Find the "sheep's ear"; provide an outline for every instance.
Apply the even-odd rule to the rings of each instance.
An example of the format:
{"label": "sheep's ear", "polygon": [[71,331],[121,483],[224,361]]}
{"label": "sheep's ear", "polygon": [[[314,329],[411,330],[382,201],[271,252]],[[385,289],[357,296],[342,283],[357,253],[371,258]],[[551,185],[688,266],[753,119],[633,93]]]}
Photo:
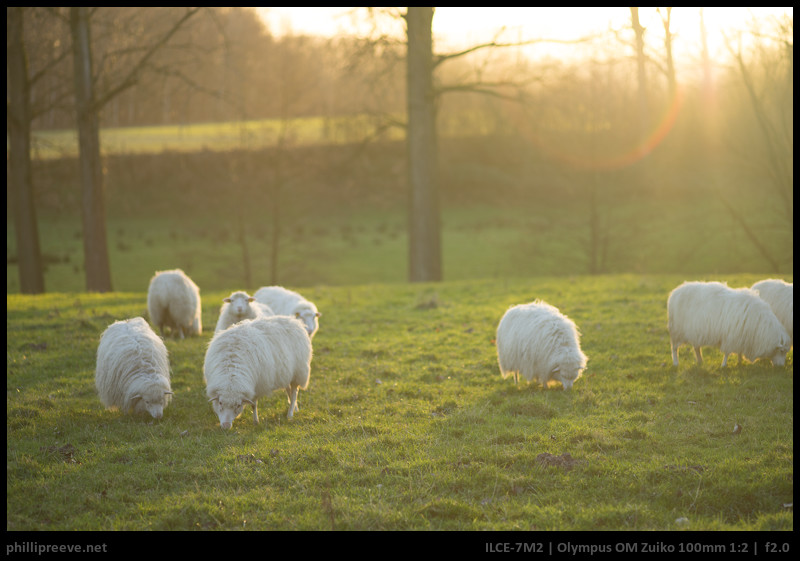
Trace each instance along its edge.
{"label": "sheep's ear", "polygon": [[218,396],[215,396],[211,398],[207,401],[209,402],[212,402],[218,399]]}
{"label": "sheep's ear", "polygon": [[224,297],[223,302],[228,303],[232,302],[230,298],[225,298]]}
{"label": "sheep's ear", "polygon": [[253,297],[249,297],[248,300],[248,302],[251,302],[255,301],[255,298]]}
{"label": "sheep's ear", "polygon": [[132,404],[135,400],[142,399],[142,395],[140,394],[136,395],[131,398],[131,402]]}
{"label": "sheep's ear", "polygon": [[315,317],[320,317],[322,314],[319,312],[318,311],[315,315]]}
{"label": "sheep's ear", "polygon": [[551,372],[551,374],[554,374],[559,372],[560,370],[560,366],[556,366]]}
{"label": "sheep's ear", "polygon": [[251,406],[255,406],[254,405],[253,401],[249,400],[250,399],[243,398],[243,402],[245,402],[251,405]]}
{"label": "sheep's ear", "polygon": [[174,392],[170,391],[166,391],[165,390],[164,395],[174,395]]}

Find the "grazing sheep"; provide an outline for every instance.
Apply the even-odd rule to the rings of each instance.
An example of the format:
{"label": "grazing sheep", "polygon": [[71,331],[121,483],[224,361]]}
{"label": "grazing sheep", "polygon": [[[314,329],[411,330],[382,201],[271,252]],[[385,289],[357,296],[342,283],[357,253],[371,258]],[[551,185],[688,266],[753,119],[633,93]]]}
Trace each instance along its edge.
{"label": "grazing sheep", "polygon": [[147,301],[150,319],[154,326],[158,327],[163,337],[165,327],[170,327],[173,331],[177,330],[182,340],[186,334],[200,335],[202,331],[201,316],[201,300],[198,286],[180,269],[156,272],[150,282]]}
{"label": "grazing sheep", "polygon": [[783,365],[790,341],[788,334],[766,302],[759,298],[758,293],[748,288],[733,289],[720,282],[684,282],[670,293],[668,300],[668,327],[670,335],[673,363],[678,366],[678,349],[683,343],[693,346],[698,365],[703,363],[701,351],[702,346],[718,347],[724,355],[721,367],[727,366],[728,354],[736,353],[749,359],[768,358],[776,365]]}
{"label": "grazing sheep", "polygon": [[273,311],[267,305],[256,301],[255,298],[242,291],[236,291],[223,300],[223,304],[220,311],[220,315],[214,332],[216,332],[226,329],[236,323],[245,319],[255,319],[261,317],[267,317],[275,315]]}
{"label": "grazing sheep", "polygon": [[542,301],[538,300],[531,303],[514,306],[508,309],[500,321],[497,329],[496,340],[499,366],[503,379],[513,374],[515,383],[519,383],[519,374],[523,375],[529,382],[535,379],[546,386],[550,380],[561,382],[565,390],[571,389],[575,380],[581,376],[582,371],[586,366],[587,358],[579,347],[579,333],[573,321],[560,313],[558,309]]}
{"label": "grazing sheep", "polygon": [[154,419],[160,419],[173,394],[171,390],[168,354],[165,344],[151,328],[143,318],[137,317],[112,323],[102,334],[98,348],[95,381],[100,400],[107,409],[120,409],[125,414],[132,409],[136,412],[148,412]]}
{"label": "grazing sheep", "polygon": [[205,358],[204,373],[207,394],[219,419],[221,429],[230,429],[234,420],[242,413],[245,402],[252,406],[254,423],[258,424],[257,399],[276,390],[285,389],[289,402],[287,418],[291,419],[294,413],[299,410],[297,403],[298,389],[307,389],[310,377],[310,364],[312,357],[311,341],[299,320],[285,316],[273,316],[251,320],[245,320],[215,334],[208,347]]}
{"label": "grazing sheep", "polygon": [[765,279],[754,284],[751,288],[758,291],[760,297],[769,304],[774,313],[786,330],[793,346],[793,284],[779,279]]}
{"label": "grazing sheep", "polygon": [[266,304],[272,309],[275,314],[293,316],[301,320],[305,325],[309,337],[313,337],[319,327],[318,319],[321,315],[314,304],[295,292],[279,286],[272,286],[268,287],[261,287],[254,295],[257,301]]}

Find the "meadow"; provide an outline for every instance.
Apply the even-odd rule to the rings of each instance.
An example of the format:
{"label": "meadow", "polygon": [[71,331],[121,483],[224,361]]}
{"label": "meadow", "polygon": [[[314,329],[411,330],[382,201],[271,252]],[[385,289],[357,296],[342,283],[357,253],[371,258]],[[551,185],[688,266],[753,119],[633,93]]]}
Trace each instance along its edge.
{"label": "meadow", "polygon": [[[710,349],[701,368],[685,346],[679,368],[672,367],[666,323],[666,294],[683,280],[723,280],[740,287],[768,276],[792,280],[793,246],[759,184],[729,169],[727,186],[749,210],[752,227],[780,258],[780,271],[772,271],[694,167],[661,174],[658,160],[650,161],[653,181],[644,185],[635,168],[583,176],[560,168],[511,139],[483,138],[442,142],[442,224],[444,283],[407,285],[407,219],[403,143],[384,143],[354,155],[348,146],[296,147],[290,152],[195,151],[107,156],[108,238],[114,293],[85,293],[77,164],[70,158],[36,160],[34,170],[47,294],[20,296],[13,215],[7,219],[7,530],[789,530],[793,529],[793,352],[784,368],[758,362],[720,368],[721,353]],[[277,157],[302,179],[283,185],[278,282],[314,300],[323,315],[314,346],[310,387],[299,395],[300,412],[287,422],[284,395],[261,399],[259,426],[253,426],[249,410],[224,433],[206,398],[202,372],[204,354],[224,296],[271,283],[270,253]],[[201,337],[168,341],[175,398],[160,421],[103,410],[94,388],[95,353],[101,332],[115,320],[146,315],[146,288],[154,270],[182,267],[202,288],[204,333]],[[555,305],[578,323],[589,367],[570,392],[500,378],[493,338],[498,321],[508,306],[537,298]],[[589,275],[592,211],[588,203],[591,186],[598,187],[598,261],[602,274]],[[316,165],[320,173],[300,175]]]}
{"label": "meadow", "polygon": [[[526,276],[448,281],[435,284],[368,283],[339,286],[308,284],[298,288],[322,310],[321,329],[315,337],[310,387],[299,395],[300,412],[287,422],[285,394],[261,398],[259,426],[254,426],[248,408],[228,432],[222,431],[205,395],[201,365],[222,298],[235,288],[202,291],[204,335],[184,340],[167,339],[175,397],[160,421],[103,410],[93,386],[95,355],[100,334],[114,320],[147,314],[145,289],[104,294],[59,291],[34,297],[7,293],[7,530],[793,530],[793,351],[783,368],[759,362],[720,368],[721,353],[706,348],[704,366],[696,366],[691,350],[684,346],[678,368],[671,365],[665,303],[668,292],[685,278],[679,274],[621,274],[588,276]],[[497,366],[493,333],[506,307],[539,297],[558,307],[578,324],[589,366],[571,391],[502,379]],[[727,274],[712,276],[733,286],[749,285],[767,275]],[[132,273],[144,288],[151,273]]]}
{"label": "meadow", "polygon": [[[154,271],[181,267],[205,290],[241,289],[254,290],[270,282],[272,241],[269,217],[220,220],[204,213],[183,213],[176,207],[173,216],[117,212],[109,219],[108,238],[113,288],[122,292],[144,291]],[[470,279],[585,274],[589,271],[588,230],[585,209],[572,203],[560,206],[505,207],[482,205],[444,208],[442,215],[443,270],[445,279],[457,281]],[[763,258],[715,201],[701,200],[691,206],[660,201],[628,203],[615,207],[602,250],[603,273],[681,273],[686,281],[705,274],[729,274],[746,271],[767,271]],[[408,255],[407,214],[398,208],[339,209],[331,213],[316,212],[286,219],[279,245],[277,283],[292,286],[401,283],[407,280]],[[45,264],[45,286],[48,291],[79,292],[86,289],[81,221],[68,214],[40,220],[40,236]],[[7,221],[7,293],[20,292],[13,222]],[[770,231],[770,247],[792,260],[791,240]],[[785,270],[768,273],[777,277],[791,272],[791,261]]]}
{"label": "meadow", "polygon": [[[228,150],[245,147],[252,149],[267,146],[273,146],[279,142],[308,145],[352,142],[374,133],[375,127],[366,116],[348,116],[344,117],[313,117],[286,119],[269,119],[224,123],[194,123],[182,125],[103,128],[100,134],[101,148],[103,155],[157,153],[166,151],[183,152],[194,152],[200,150]],[[35,158],[45,160],[75,157],[78,153],[77,131],[73,130],[37,130],[32,133],[32,152]],[[400,138],[400,133],[392,133],[386,138]]]}

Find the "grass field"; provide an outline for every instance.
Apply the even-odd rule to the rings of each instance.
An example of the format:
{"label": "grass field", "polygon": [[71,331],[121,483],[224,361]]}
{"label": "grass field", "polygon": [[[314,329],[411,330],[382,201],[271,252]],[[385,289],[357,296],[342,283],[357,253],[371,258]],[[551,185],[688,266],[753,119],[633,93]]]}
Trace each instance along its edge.
{"label": "grass field", "polygon": [[[250,291],[270,282],[271,231],[269,221],[250,219],[243,222],[251,274],[248,282],[238,220],[219,221],[204,215],[174,213],[177,218],[129,216],[109,218],[108,239],[113,289],[131,293],[145,290],[154,271],[182,267],[203,290],[222,290],[233,286]],[[444,209],[442,235],[444,280],[525,276],[584,274],[589,271],[587,219],[574,204],[555,208],[502,208],[483,206]],[[605,273],[682,273],[687,280],[704,273],[728,274],[765,269],[766,262],[714,201],[699,201],[692,206],[659,202],[634,204],[616,209],[607,229],[603,263]],[[281,240],[278,283],[299,286],[406,282],[408,272],[408,242],[405,212],[397,209],[341,211],[287,219]],[[45,285],[46,291],[76,292],[86,290],[81,221],[70,217],[50,217],[40,220],[40,240],[46,266]],[[7,221],[7,293],[20,291],[13,221]],[[792,240],[765,229],[764,239],[776,253],[790,260],[781,273],[791,272]]]}
{"label": "grass field", "polygon": [[[168,340],[175,398],[160,421],[103,410],[93,387],[95,355],[100,333],[115,320],[146,314],[145,290],[105,294],[51,293],[35,297],[7,294],[7,530],[679,530],[793,530],[793,468],[793,351],[784,368],[756,362],[720,369],[721,353],[706,349],[706,366],[696,367],[691,350],[684,347],[679,368],[671,365],[665,306],[667,294],[685,275],[523,276],[433,284],[297,285],[324,313],[315,340],[310,387],[299,398],[300,412],[287,422],[284,394],[261,399],[259,426],[254,426],[248,411],[223,433],[205,396],[202,371],[204,353],[223,297],[239,286],[203,291],[203,336],[182,341]],[[500,379],[493,342],[496,325],[507,306],[542,297],[578,323],[589,367],[570,392]],[[765,275],[714,275],[732,286],[748,285]]]}
{"label": "grass field", "polygon": [[[104,155],[115,154],[157,153],[165,151],[182,152],[191,152],[210,149],[222,151],[245,147],[251,149],[266,146],[274,146],[283,137],[293,144],[303,145],[341,143],[359,141],[373,132],[375,128],[367,116],[297,118],[285,120],[273,119],[225,123],[206,123],[168,126],[103,128],[100,134],[101,150]],[[34,131],[32,136],[33,154],[36,159],[51,159],[77,156],[78,150],[77,132],[72,130],[54,130],[50,131]],[[402,137],[400,132],[389,133],[385,138]]]}

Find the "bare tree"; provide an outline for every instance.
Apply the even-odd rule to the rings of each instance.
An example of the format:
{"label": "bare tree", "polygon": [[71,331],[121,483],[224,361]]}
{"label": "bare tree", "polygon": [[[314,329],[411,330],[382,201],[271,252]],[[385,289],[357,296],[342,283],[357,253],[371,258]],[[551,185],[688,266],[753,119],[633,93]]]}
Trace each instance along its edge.
{"label": "bare tree", "polygon": [[19,270],[20,292],[33,294],[41,293],[45,290],[43,269],[34,199],[34,190],[31,173],[31,132],[30,83],[27,58],[24,42],[23,31],[24,7],[7,7],[7,83],[8,91],[7,114],[7,132],[9,139],[8,171],[9,181],[8,189],[13,210],[17,248],[17,259]]}
{"label": "bare tree", "polygon": [[90,11],[88,7],[72,7],[70,12],[74,65],[75,94],[82,188],[82,215],[86,281],[86,287],[88,291],[107,292],[112,290],[109,258],[107,246],[105,206],[99,134],[98,111],[95,106],[94,84],[92,70],[90,27],[89,23]]}
{"label": "bare tree", "polygon": [[[767,179],[765,183],[770,189],[764,191],[765,198],[772,198],[783,217],[788,235],[793,237],[793,23],[778,25],[774,35],[764,35],[758,30],[753,30],[750,37],[755,40],[751,60],[746,59],[740,40],[735,46],[732,37],[725,36],[726,47],[734,62],[736,71],[745,90],[758,132],[755,136],[760,136],[764,153],[752,152],[752,146],[748,151],[748,160],[759,162]],[[768,263],[774,273],[780,269],[779,260],[769,246],[752,227],[745,210],[741,209],[721,189],[716,188],[719,199],[756,249]]]}
{"label": "bare tree", "polygon": [[[442,94],[455,91],[480,93],[514,101],[525,100],[521,92],[526,83],[514,81],[487,82],[481,79],[474,82],[442,86],[435,85],[434,72],[440,64],[485,49],[528,45],[540,42],[577,43],[588,39],[560,40],[538,39],[506,43],[495,40],[475,45],[461,51],[434,56],[432,34],[433,7],[408,7],[405,15],[407,42],[407,86],[408,128],[407,132],[410,196],[409,211],[409,279],[413,282],[442,280],[441,226],[438,181],[438,148],[436,122],[437,104]],[[508,87],[515,89],[513,94],[502,93]]]}
{"label": "bare tree", "polygon": [[73,44],[74,72],[77,124],[79,136],[80,163],[82,187],[82,212],[87,290],[101,292],[111,291],[112,287],[107,242],[103,176],[100,152],[99,129],[99,111],[111,100],[122,92],[136,84],[140,74],[154,53],[166,43],[183,24],[201,8],[188,8],[169,30],[150,45],[119,81],[111,84],[102,92],[96,91],[97,76],[93,74],[91,31],[90,19],[95,9],[84,7],[71,7],[70,12],[70,26]]}
{"label": "bare tree", "polygon": [[677,92],[677,84],[675,68],[673,56],[672,43],[674,35],[671,31],[671,23],[672,7],[666,7],[663,15],[660,8],[657,10],[661,18],[664,31],[664,58],[665,62],[663,70],[667,78],[669,99],[673,100]]}
{"label": "bare tree", "polygon": [[434,7],[408,7],[405,17],[407,26],[407,53],[408,127],[407,133],[409,180],[410,184],[409,201],[409,279],[413,282],[442,280],[440,218],[437,167],[436,109],[433,76],[432,20],[434,13]]}
{"label": "bare tree", "polygon": [[638,116],[640,131],[640,140],[644,140],[648,131],[649,121],[649,109],[647,89],[646,69],[645,40],[644,41],[645,28],[640,24],[638,7],[630,7],[632,27],[635,35],[635,51],[637,70],[638,96]]}

